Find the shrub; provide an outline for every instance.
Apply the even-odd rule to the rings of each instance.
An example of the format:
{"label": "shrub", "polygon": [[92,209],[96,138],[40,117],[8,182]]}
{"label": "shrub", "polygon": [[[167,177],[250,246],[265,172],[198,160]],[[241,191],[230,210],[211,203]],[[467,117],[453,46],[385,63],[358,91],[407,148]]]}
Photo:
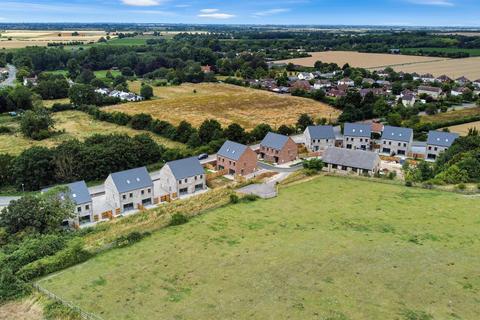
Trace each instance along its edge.
{"label": "shrub", "polygon": [[172,217],[170,222],[170,226],[176,226],[184,224],[188,222],[188,218],[184,215],[179,213],[175,213]]}
{"label": "shrub", "polygon": [[14,131],[10,128],[6,126],[0,126],[0,134],[8,134],[13,132]]}
{"label": "shrub", "polygon": [[75,240],[70,243],[67,248],[52,256],[49,256],[33,262],[21,268],[17,274],[18,277],[24,280],[29,280],[64,269],[87,260],[91,257],[90,253],[83,249],[83,243],[79,240]]}
{"label": "shrub", "polygon": [[259,196],[252,194],[248,194],[246,195],[241,199],[247,202],[251,202],[255,201],[259,199]]}
{"label": "shrub", "polygon": [[305,169],[309,169],[317,172],[322,170],[324,166],[324,165],[323,161],[317,158],[313,158],[313,159],[303,161],[303,166]]}
{"label": "shrub", "polygon": [[466,189],[466,185],[463,183],[461,183],[457,185],[457,189],[461,190],[465,190]]}
{"label": "shrub", "polygon": [[14,275],[11,269],[4,267],[0,268],[0,303],[8,300],[17,298],[21,297],[26,294],[30,291],[29,286],[25,282],[18,278]]}
{"label": "shrub", "polygon": [[239,202],[239,198],[237,194],[231,194],[230,197],[230,203],[235,204]]}
{"label": "shrub", "polygon": [[135,231],[133,232],[132,232],[127,235],[118,237],[115,241],[115,243],[114,243],[116,247],[124,247],[129,246],[139,241],[145,237],[146,236],[150,235],[150,233],[146,232],[147,233],[142,233]]}
{"label": "shrub", "polygon": [[76,107],[72,104],[68,103],[56,103],[51,107],[51,111],[53,112],[57,112],[69,110],[74,110],[75,108]]}
{"label": "shrub", "polygon": [[405,186],[410,187],[414,186],[413,185],[412,181],[406,181],[405,184]]}
{"label": "shrub", "polygon": [[390,171],[387,177],[389,180],[393,180],[395,179],[397,175],[396,171],[392,171],[391,173]]}
{"label": "shrub", "polygon": [[318,171],[313,169],[307,168],[309,169],[303,169],[304,174],[307,176],[312,176],[317,174],[318,172]]}

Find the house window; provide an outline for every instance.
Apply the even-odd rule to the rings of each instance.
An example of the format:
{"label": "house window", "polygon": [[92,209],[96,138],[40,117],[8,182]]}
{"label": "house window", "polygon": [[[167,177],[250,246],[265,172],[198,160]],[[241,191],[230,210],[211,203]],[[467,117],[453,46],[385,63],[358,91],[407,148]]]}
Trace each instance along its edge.
{"label": "house window", "polygon": [[130,193],[129,196],[131,198],[133,198],[133,193]]}
{"label": "house window", "polygon": [[184,182],[187,183],[188,179],[186,178],[185,177]]}
{"label": "house window", "polygon": [[144,195],[144,190],[141,190],[141,195]]}
{"label": "house window", "polygon": [[360,142],[363,142],[363,140],[364,139],[360,138]]}
{"label": "house window", "polygon": [[151,193],[151,189],[149,188],[148,187],[147,192],[150,194]]}
{"label": "house window", "polygon": [[195,176],[194,179],[197,180],[197,176]]}
{"label": "house window", "polygon": [[408,144],[404,143],[404,147],[408,146],[406,145]]}
{"label": "house window", "polygon": [[200,177],[201,180],[203,177],[203,175],[198,176]]}
{"label": "house window", "polygon": [[124,200],[126,200],[126,195],[124,193],[122,196],[123,201]]}
{"label": "house window", "polygon": [[80,213],[81,211],[81,207],[77,207],[77,212]]}
{"label": "house window", "polygon": [[89,205],[85,205],[85,210],[89,210],[90,208],[90,206]]}
{"label": "house window", "polygon": [[428,150],[431,150],[433,148],[430,146],[429,145]]}
{"label": "house window", "polygon": [[399,148],[401,145],[401,143],[398,143]]}

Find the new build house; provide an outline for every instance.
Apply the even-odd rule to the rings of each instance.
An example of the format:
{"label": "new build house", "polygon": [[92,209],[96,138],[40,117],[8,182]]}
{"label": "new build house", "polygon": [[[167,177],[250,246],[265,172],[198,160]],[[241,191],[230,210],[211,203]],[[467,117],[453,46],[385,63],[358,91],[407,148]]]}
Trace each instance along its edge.
{"label": "new build house", "polygon": [[333,126],[308,126],[304,133],[305,145],[308,150],[312,152],[316,152],[319,151],[324,150],[328,147],[336,146],[335,145],[336,138]]}
{"label": "new build house", "polygon": [[204,169],[196,157],[187,158],[168,162],[161,168],[159,175],[160,187],[168,193],[172,199],[195,193],[206,189],[206,179]]}
{"label": "new build house", "polygon": [[144,206],[153,205],[153,183],[149,174],[145,167],[141,167],[110,174],[105,181],[105,189],[106,201],[114,210],[116,215],[129,211],[137,209],[142,209]]}
{"label": "new build house", "polygon": [[293,139],[287,136],[270,132],[265,137],[260,144],[260,155],[262,159],[279,164],[281,164],[292,161],[296,159],[298,155],[298,148],[296,144]]}
{"label": "new build house", "polygon": [[408,152],[410,151],[413,140],[413,130],[410,128],[405,128],[389,126],[385,126],[382,135],[380,143],[380,152],[384,154],[390,155],[394,155],[407,156]]}
{"label": "new build house", "polygon": [[344,128],[344,139],[343,146],[348,149],[352,149],[369,150],[371,149],[371,125],[367,124],[363,124],[345,123]]}
{"label": "new build house", "polygon": [[459,136],[458,134],[454,133],[445,132],[437,131],[429,131],[428,136],[426,150],[426,158],[429,160],[436,160],[440,153],[446,151]]}
{"label": "new build house", "polygon": [[378,154],[374,152],[333,147],[328,147],[325,152],[322,159],[328,172],[343,173],[353,173],[359,175],[372,175],[380,170],[380,158]]}
{"label": "new build house", "polygon": [[[66,193],[61,192],[63,193],[59,196],[63,199],[67,198],[74,203],[74,218],[64,221],[64,223],[73,226],[78,226],[94,222],[93,205],[92,199],[85,181],[78,181],[66,185]],[[43,189],[41,193],[46,192],[51,189]]]}
{"label": "new build house", "polygon": [[238,143],[230,141],[226,141],[217,153],[217,170],[226,170],[228,174],[235,175],[247,175],[252,173],[256,170],[257,166],[257,154],[248,146]]}

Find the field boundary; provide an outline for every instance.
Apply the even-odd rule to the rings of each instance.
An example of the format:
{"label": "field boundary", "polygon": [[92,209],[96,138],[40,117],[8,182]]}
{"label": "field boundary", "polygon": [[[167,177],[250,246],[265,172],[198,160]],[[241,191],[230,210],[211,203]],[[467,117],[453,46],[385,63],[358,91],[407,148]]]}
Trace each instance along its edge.
{"label": "field boundary", "polygon": [[88,312],[84,310],[78,306],[72,303],[61,298],[52,292],[44,288],[37,283],[33,283],[33,288],[37,290],[40,293],[45,295],[69,308],[75,312],[82,318],[88,320],[102,320],[104,319],[94,314]]}

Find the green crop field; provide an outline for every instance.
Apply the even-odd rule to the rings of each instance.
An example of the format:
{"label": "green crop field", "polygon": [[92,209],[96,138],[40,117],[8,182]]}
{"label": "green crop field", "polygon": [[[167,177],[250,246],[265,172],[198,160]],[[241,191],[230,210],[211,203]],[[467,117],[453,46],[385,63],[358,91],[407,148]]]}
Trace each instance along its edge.
{"label": "green crop field", "polygon": [[280,196],[274,199],[225,206],[195,218],[185,225],[163,229],[127,248],[110,250],[84,263],[41,280],[40,284],[61,297],[105,319],[379,319],[411,320],[416,319],[480,319],[480,287],[480,198],[476,197],[338,177],[321,177],[280,188]]}

